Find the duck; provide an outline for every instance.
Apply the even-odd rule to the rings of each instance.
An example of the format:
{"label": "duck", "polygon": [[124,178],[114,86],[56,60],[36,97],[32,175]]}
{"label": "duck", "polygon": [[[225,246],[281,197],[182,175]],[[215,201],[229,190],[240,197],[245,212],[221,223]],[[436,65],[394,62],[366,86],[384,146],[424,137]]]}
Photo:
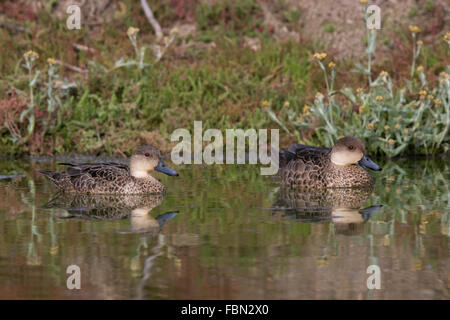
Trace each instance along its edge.
{"label": "duck", "polygon": [[156,148],[150,145],[144,145],[137,149],[131,156],[129,166],[125,164],[113,162],[93,163],[82,163],[78,164],[70,163],[61,163],[59,164],[67,166],[66,171],[58,172],[47,170],[40,170],[39,172],[45,175],[49,180],[53,182],[60,191],[67,193],[94,194],[160,194],[165,192],[165,186],[150,174],[151,171],[158,171],[171,176],[178,176],[177,172],[167,167],[162,159],[161,152]]}
{"label": "duck", "polygon": [[318,147],[294,143],[287,148],[281,151],[279,155],[280,171],[281,180],[283,185],[293,186],[304,189],[342,188],[363,187],[371,187],[373,184],[373,180],[366,168],[377,171],[383,170],[382,168],[369,158],[366,152],[365,146],[361,140],[355,137],[347,136],[336,141],[333,148]]}

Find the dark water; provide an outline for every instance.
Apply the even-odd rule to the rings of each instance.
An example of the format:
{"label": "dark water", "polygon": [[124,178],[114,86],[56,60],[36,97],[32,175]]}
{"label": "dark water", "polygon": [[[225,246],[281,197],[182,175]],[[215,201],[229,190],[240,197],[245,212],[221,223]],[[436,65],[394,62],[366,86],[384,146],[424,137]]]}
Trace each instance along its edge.
{"label": "dark water", "polygon": [[[305,194],[282,189],[278,177],[260,176],[258,166],[184,166],[176,168],[180,173],[180,177],[157,176],[169,190],[164,197],[54,197],[55,189],[37,170],[57,167],[53,162],[0,160],[0,298],[117,299],[355,299],[450,299],[450,194],[449,189],[450,167],[448,159],[386,162],[382,172],[373,174],[377,183],[373,191],[331,192],[324,194]],[[81,290],[69,290],[66,285],[68,265],[79,265],[81,274]],[[368,265],[378,265],[381,271],[381,290],[368,290]]]}

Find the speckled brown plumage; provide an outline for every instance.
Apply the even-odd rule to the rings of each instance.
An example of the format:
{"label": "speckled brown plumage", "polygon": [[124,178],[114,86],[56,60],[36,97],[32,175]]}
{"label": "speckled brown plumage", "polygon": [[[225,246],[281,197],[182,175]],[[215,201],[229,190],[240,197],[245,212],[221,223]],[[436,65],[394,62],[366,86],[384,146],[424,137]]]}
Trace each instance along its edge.
{"label": "speckled brown plumage", "polygon": [[131,158],[130,163],[130,167],[124,164],[111,162],[99,163],[83,163],[79,164],[67,163],[60,163],[68,167],[66,171],[60,172],[41,170],[40,172],[47,176],[61,191],[69,193],[94,194],[157,194],[165,192],[164,186],[156,179],[148,173],[152,170],[157,170],[169,175],[178,175],[176,172],[166,167],[164,163],[161,159],[161,153],[155,148],[151,146],[143,146],[136,151]]}
{"label": "speckled brown plumage", "polygon": [[[343,166],[334,164],[331,160],[331,155],[332,149],[298,144],[292,144],[291,146],[280,153],[280,174],[283,184],[294,186],[305,189],[336,188],[337,187],[364,187],[373,185],[373,181],[370,175],[362,166],[357,163]],[[353,138],[356,143],[355,150],[361,150],[361,155],[365,155],[365,149],[358,139]],[[343,144],[347,143],[343,138]]]}
{"label": "speckled brown plumage", "polygon": [[63,163],[60,164],[68,166],[65,172],[40,171],[44,174],[62,191],[70,193],[101,194],[139,194],[144,193],[155,194],[164,192],[164,187],[159,181],[152,177],[142,178],[136,178],[131,176],[129,167],[123,164],[108,162],[110,163],[85,163],[81,164]]}

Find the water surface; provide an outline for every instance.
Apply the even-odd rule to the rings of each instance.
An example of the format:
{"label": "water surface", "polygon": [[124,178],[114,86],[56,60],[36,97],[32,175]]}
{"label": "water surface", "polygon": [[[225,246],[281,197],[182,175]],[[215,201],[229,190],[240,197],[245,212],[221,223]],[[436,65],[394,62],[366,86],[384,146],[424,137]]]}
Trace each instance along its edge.
{"label": "water surface", "polygon": [[[373,174],[376,184],[373,190],[358,193],[306,194],[280,188],[280,177],[260,176],[258,165],[186,166],[175,167],[180,177],[157,176],[169,189],[165,197],[125,198],[98,197],[94,198],[57,197],[53,186],[36,170],[57,168],[56,162],[0,160],[0,298],[19,299],[246,299],[448,299],[450,295],[450,226],[449,159],[429,160],[418,159],[383,162],[383,171]],[[66,285],[67,277],[66,270],[69,265],[79,265],[81,272],[81,290],[69,290]],[[368,265],[379,265],[381,272],[381,290],[367,289]]]}

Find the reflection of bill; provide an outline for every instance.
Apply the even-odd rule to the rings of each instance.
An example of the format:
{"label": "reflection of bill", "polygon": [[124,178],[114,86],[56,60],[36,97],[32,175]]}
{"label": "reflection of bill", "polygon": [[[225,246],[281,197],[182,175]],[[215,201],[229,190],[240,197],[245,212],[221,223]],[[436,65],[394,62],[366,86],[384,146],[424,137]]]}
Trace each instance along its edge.
{"label": "reflection of bill", "polygon": [[130,219],[132,228],[128,230],[123,230],[117,231],[123,233],[123,232],[142,233],[157,233],[161,231],[165,223],[169,220],[175,217],[179,212],[169,212],[159,215],[154,219],[149,213],[150,210],[147,208],[137,208],[132,211]]}
{"label": "reflection of bill", "polygon": [[131,229],[116,231],[122,233],[147,233],[156,235],[161,231],[164,224],[169,220],[176,216],[179,212],[169,212],[161,214],[154,218],[149,212],[161,204],[164,198],[164,195],[91,195],[58,193],[53,199],[43,206],[44,209],[49,209],[58,210],[61,218],[67,219],[72,218],[91,220],[111,220],[130,219]]}

